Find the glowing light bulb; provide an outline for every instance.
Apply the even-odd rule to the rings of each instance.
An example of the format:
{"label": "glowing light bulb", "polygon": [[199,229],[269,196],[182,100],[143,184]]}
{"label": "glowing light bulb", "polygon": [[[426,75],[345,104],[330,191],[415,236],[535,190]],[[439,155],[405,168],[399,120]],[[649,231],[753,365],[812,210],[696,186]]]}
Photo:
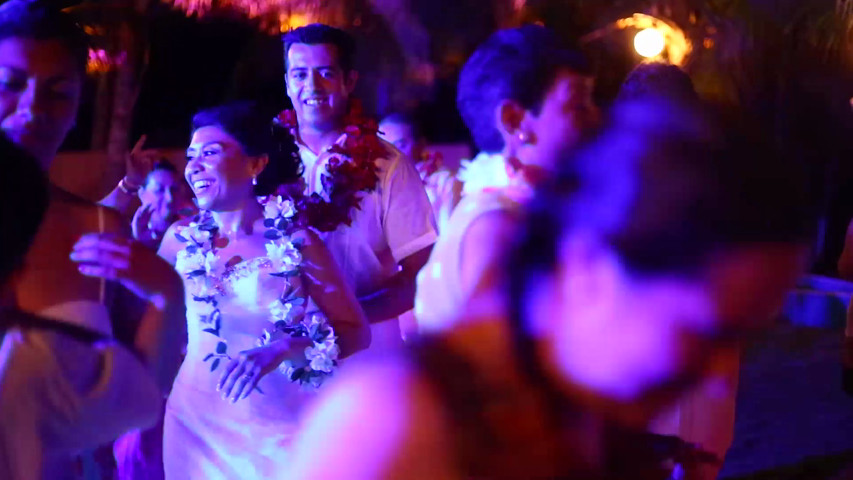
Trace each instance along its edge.
{"label": "glowing light bulb", "polygon": [[634,39],[634,47],[638,54],[644,57],[649,58],[655,57],[661,54],[665,46],[665,40],[664,35],[660,30],[653,28],[647,28],[637,33]]}

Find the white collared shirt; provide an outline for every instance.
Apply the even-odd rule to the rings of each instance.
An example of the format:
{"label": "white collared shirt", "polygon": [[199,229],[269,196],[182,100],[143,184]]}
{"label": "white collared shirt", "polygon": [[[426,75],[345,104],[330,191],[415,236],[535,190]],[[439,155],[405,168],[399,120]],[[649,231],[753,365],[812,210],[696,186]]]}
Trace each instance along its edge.
{"label": "white collared shirt", "polygon": [[[351,226],[342,225],[335,231],[324,235],[325,242],[358,297],[362,297],[376,291],[384,281],[399,271],[398,262],[436,242],[437,231],[431,205],[419,175],[411,161],[390,144],[382,141],[389,154],[376,160],[380,172],[376,190],[364,194],[358,210],[354,211]],[[303,176],[310,192],[318,192],[321,188],[321,173],[325,171],[329,159],[328,148],[318,156],[300,142],[299,148],[304,167]],[[402,344],[397,320],[372,325],[373,338],[371,349],[382,348],[390,343]]]}

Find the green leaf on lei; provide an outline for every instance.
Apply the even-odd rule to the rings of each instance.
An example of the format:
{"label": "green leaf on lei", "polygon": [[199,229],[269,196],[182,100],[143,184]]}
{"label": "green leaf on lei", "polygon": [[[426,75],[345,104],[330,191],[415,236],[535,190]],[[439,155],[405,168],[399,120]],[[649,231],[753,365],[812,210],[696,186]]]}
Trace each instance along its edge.
{"label": "green leaf on lei", "polygon": [[298,269],[295,269],[290,271],[284,272],[278,272],[270,273],[270,275],[275,277],[286,278],[296,276],[300,273]]}
{"label": "green leaf on lei", "polygon": [[219,354],[225,354],[227,349],[227,344],[224,342],[219,341],[216,347],[216,353]]}
{"label": "green leaf on lei", "polygon": [[297,369],[291,374],[290,380],[292,381],[296,381],[298,379],[302,380],[301,379],[305,372],[305,367],[301,367]]}
{"label": "green leaf on lei", "polygon": [[175,233],[175,236],[180,242],[185,243],[189,242],[189,240],[178,233]]}
{"label": "green leaf on lei", "polygon": [[215,371],[218,367],[221,359],[217,358],[212,362],[210,370],[211,370],[211,372]]}
{"label": "green leaf on lei", "polygon": [[271,240],[277,240],[275,239],[281,238],[281,234],[277,230],[271,229],[269,230],[268,230],[264,233],[264,237]]}
{"label": "green leaf on lei", "polygon": [[218,337],[219,335],[219,333],[217,329],[209,328],[207,328],[202,331],[213,335],[214,335]]}
{"label": "green leaf on lei", "polygon": [[206,355],[203,360],[203,362],[207,362],[209,360],[214,357],[214,354],[211,353],[211,354]]}
{"label": "green leaf on lei", "polygon": [[269,229],[274,227],[275,225],[275,219],[270,218],[266,218],[263,223],[264,227]]}

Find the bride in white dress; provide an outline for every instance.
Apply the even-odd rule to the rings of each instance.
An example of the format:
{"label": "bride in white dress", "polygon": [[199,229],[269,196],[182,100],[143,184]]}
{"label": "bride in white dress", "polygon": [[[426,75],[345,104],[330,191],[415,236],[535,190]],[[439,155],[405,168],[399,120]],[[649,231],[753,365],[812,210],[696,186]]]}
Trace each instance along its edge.
{"label": "bride in white dress", "polygon": [[[293,144],[272,134],[270,123],[255,113],[249,104],[232,104],[201,112],[194,118],[192,139],[187,151],[186,179],[193,189],[201,212],[197,218],[172,225],[159,251],[184,276],[187,294],[188,349],[167,405],[164,441],[164,467],[168,479],[246,479],[277,478],[288,461],[289,446],[304,406],[313,398],[312,386],[332,365],[339,349],[340,359],[368,346],[370,333],[363,312],[326,248],[310,228],[272,240],[270,223],[256,197],[272,193],[279,184],[299,180],[300,165]],[[336,343],[291,337],[280,329],[259,343],[260,335],[275,330],[273,322],[322,324],[323,316],[336,337]],[[292,204],[273,201],[266,210],[281,220],[293,213]],[[288,265],[298,267],[293,274],[283,274]],[[301,374],[306,386],[290,381]]]}

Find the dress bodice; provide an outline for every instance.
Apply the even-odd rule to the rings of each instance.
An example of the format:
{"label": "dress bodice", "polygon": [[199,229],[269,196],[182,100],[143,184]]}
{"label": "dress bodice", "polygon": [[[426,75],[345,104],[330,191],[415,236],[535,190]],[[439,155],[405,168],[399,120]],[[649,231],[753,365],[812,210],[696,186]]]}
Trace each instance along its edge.
{"label": "dress bodice", "polygon": [[[220,399],[216,386],[229,359],[207,358],[212,354],[223,353],[217,348],[221,343],[225,343],[225,352],[233,359],[242,351],[258,347],[258,341],[265,330],[272,330],[270,306],[289,290],[291,284],[287,279],[271,275],[274,271],[272,263],[267,257],[257,257],[226,268],[216,264],[209,277],[185,278],[187,314],[188,344],[187,354],[175,384],[193,391],[195,396],[206,399],[204,408],[239,418],[257,420],[266,418],[277,422],[285,418],[293,419],[299,413],[302,403],[312,394],[302,390],[276,369],[261,379],[258,386],[264,393],[256,392],[235,404]],[[197,301],[193,295],[196,281],[207,281],[217,292],[216,298],[219,315],[217,321],[210,318],[214,308],[208,303]],[[210,332],[214,320],[219,322],[218,336]],[[313,304],[309,301],[307,310],[311,311]],[[178,389],[178,395],[184,394],[183,389]]]}

